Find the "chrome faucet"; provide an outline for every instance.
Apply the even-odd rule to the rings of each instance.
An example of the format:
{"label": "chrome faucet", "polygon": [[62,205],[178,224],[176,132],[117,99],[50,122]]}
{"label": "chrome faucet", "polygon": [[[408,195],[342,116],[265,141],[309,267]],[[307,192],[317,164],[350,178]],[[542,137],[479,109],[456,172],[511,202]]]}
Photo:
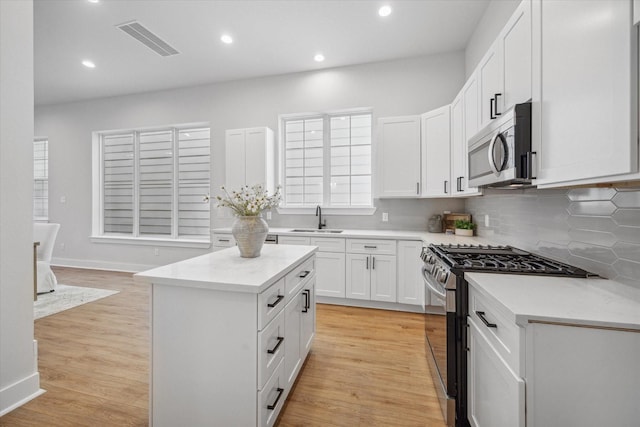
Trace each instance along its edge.
{"label": "chrome faucet", "polygon": [[317,204],[315,216],[319,216],[318,229],[323,229],[321,228],[326,227],[326,219],[323,223],[322,218],[322,213],[321,206]]}

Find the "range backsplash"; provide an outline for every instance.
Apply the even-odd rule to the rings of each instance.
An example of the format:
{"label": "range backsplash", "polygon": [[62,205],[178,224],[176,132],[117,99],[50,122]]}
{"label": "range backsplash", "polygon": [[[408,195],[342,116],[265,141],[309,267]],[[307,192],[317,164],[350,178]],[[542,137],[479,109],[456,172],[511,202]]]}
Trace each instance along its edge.
{"label": "range backsplash", "polygon": [[[508,244],[577,266],[607,278],[612,279],[640,288],[640,187],[630,188],[586,188],[566,190],[487,190],[484,196],[467,199],[465,209],[473,215],[473,220],[478,226],[478,235],[491,237],[500,243]],[[489,215],[489,226],[485,226],[485,215]]]}

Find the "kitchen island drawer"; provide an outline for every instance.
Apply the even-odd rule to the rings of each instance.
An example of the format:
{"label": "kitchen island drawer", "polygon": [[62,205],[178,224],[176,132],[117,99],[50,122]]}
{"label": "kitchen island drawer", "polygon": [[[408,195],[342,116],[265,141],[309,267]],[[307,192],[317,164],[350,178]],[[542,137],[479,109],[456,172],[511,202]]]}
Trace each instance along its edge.
{"label": "kitchen island drawer", "polygon": [[509,316],[507,311],[494,301],[476,289],[472,286],[469,287],[469,316],[480,328],[482,332],[493,347],[509,366],[517,375],[524,376],[524,365],[520,359],[525,355],[521,354],[520,347],[521,343],[524,339],[524,335],[518,325]]}
{"label": "kitchen island drawer", "polygon": [[262,390],[258,391],[258,427],[270,427],[274,425],[284,404],[287,393],[286,386],[286,380],[284,370],[284,360],[281,360],[278,365],[275,371]]}
{"label": "kitchen island drawer", "polygon": [[362,239],[347,239],[346,244],[346,253],[353,253],[377,254],[381,255],[396,255],[396,240],[384,240]]}
{"label": "kitchen island drawer", "polygon": [[308,279],[310,279],[315,273],[315,257],[310,258],[310,259],[294,268],[291,272],[286,275],[285,280],[286,303],[288,303],[291,297],[295,295]]}
{"label": "kitchen island drawer", "polygon": [[283,309],[286,304],[285,300],[286,296],[285,289],[285,279],[283,278],[258,295],[258,330],[262,330],[272,319],[276,317],[279,312]]}
{"label": "kitchen island drawer", "polygon": [[281,310],[271,322],[267,326],[264,330],[258,333],[258,349],[259,353],[258,358],[258,390],[262,390],[264,385],[276,369],[280,361],[284,357],[285,323],[284,310]]}

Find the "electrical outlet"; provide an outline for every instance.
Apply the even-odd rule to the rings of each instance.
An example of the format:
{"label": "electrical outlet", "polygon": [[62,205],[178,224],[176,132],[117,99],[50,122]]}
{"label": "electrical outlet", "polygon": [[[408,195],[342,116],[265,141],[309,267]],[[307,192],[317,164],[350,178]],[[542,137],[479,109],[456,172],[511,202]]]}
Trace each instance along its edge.
{"label": "electrical outlet", "polygon": [[489,227],[490,225],[489,215],[487,213],[485,216],[485,227]]}
{"label": "electrical outlet", "polygon": [[154,255],[157,256],[159,255],[159,250],[158,248],[154,248]]}
{"label": "electrical outlet", "polygon": [[267,220],[271,220],[272,218],[272,212],[268,211],[266,214],[266,218]]}
{"label": "electrical outlet", "polygon": [[384,222],[388,222],[389,219],[388,214],[387,212],[383,212],[382,215],[382,221]]}

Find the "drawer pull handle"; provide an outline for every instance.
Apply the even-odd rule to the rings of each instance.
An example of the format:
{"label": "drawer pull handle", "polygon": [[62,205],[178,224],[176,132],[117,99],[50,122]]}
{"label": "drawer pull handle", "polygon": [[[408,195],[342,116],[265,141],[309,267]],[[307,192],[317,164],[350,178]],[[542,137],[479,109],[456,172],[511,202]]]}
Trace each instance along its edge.
{"label": "drawer pull handle", "polygon": [[223,242],[230,242],[230,240],[228,239],[218,239],[218,241]]}
{"label": "drawer pull handle", "polygon": [[486,319],[484,311],[475,311],[476,315],[480,318],[485,325],[486,326],[490,328],[497,328],[497,324],[493,323],[491,323]]}
{"label": "drawer pull handle", "polygon": [[305,271],[301,273],[298,277],[300,278],[304,278],[308,276],[310,272],[311,271]]}
{"label": "drawer pull handle", "polygon": [[284,340],[284,337],[282,337],[278,336],[277,339],[278,342],[277,343],[272,349],[268,349],[267,352],[269,354],[274,354],[278,349]]}
{"label": "drawer pull handle", "polygon": [[373,245],[364,245],[364,248],[367,249],[377,249],[377,246]]}
{"label": "drawer pull handle", "polygon": [[283,393],[284,389],[282,388],[277,388],[276,390],[278,393],[278,395],[272,405],[267,405],[267,409],[270,410],[274,410],[276,407],[279,400]]}
{"label": "drawer pull handle", "polygon": [[302,311],[303,313],[307,313],[309,308],[310,308],[310,290],[306,289],[302,292],[305,298],[305,301],[304,306]]}
{"label": "drawer pull handle", "polygon": [[270,308],[272,308],[279,304],[284,298],[284,295],[278,295],[276,300],[272,303],[268,303],[267,306]]}

